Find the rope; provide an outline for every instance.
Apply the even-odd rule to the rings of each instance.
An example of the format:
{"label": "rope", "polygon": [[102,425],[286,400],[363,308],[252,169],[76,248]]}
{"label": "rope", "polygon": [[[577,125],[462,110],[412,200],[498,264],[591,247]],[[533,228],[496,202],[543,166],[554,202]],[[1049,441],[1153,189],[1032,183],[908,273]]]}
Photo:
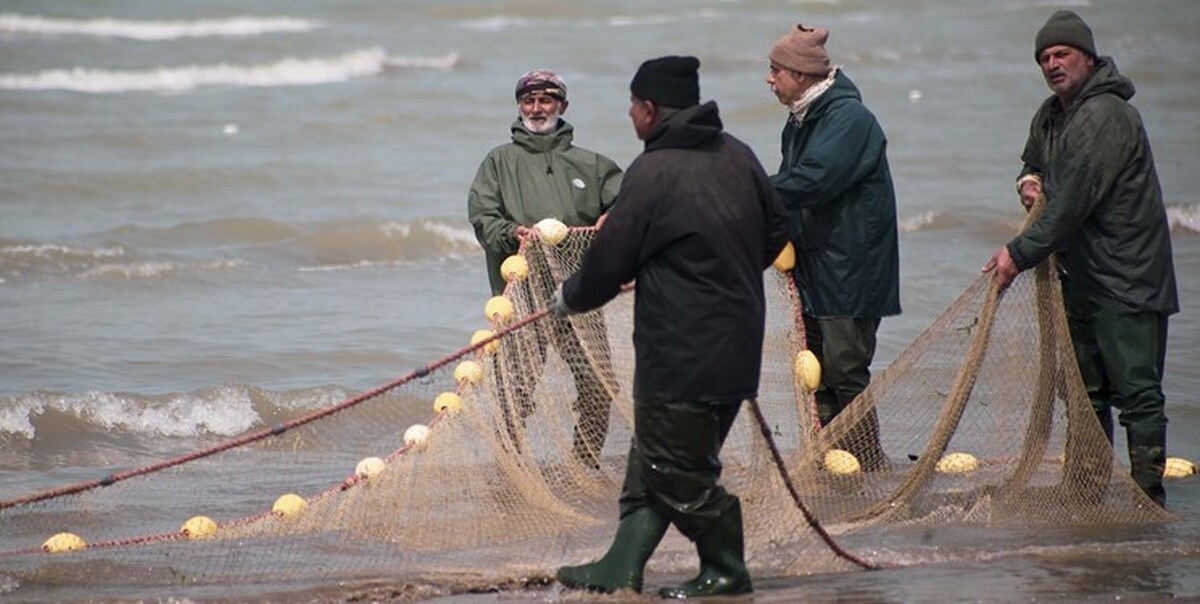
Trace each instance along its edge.
{"label": "rope", "polygon": [[131,470],[111,474],[99,480],[85,481],[43,491],[15,499],[0,501],[0,510],[8,509],[104,487],[139,476],[153,473],[282,434],[287,431],[316,421],[372,399],[414,380],[425,377],[433,371],[467,355],[516,330],[541,319],[550,313],[550,309],[544,309],[519,320],[497,331],[493,335],[374,389],[362,393],[337,404],[250,434],[181,456]]}
{"label": "rope", "polygon": [[766,420],[756,399],[750,399],[750,405],[777,469],[788,491],[796,506],[800,510],[809,526],[813,529],[836,555],[864,569],[873,570],[882,568],[880,565],[867,561],[852,554],[843,549],[828,533],[801,500],[799,495],[787,472],[784,462],[771,434],[771,428]]}
{"label": "rope", "polygon": [[[870,508],[848,518],[849,522],[864,522],[868,520],[892,517],[903,512],[934,475],[936,465],[945,452],[964,413],[973,391],[989,345],[996,316],[1004,291],[1000,288],[994,272],[979,276],[968,291],[974,291],[976,287],[986,287],[985,298],[976,318],[972,340],[956,375],[942,409],[935,424],[930,438],[916,465],[901,485],[888,496]],[[1026,218],[1020,230],[1024,232],[1033,222],[1042,208],[1040,204]]]}

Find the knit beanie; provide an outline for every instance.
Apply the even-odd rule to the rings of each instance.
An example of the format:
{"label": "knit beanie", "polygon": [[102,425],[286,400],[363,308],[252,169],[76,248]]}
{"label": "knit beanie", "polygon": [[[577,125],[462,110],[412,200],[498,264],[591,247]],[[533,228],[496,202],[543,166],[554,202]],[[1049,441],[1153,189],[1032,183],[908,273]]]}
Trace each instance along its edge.
{"label": "knit beanie", "polygon": [[563,79],[552,71],[541,69],[535,69],[524,74],[518,79],[515,90],[516,100],[520,101],[522,97],[530,93],[540,91],[561,101],[566,100],[567,88]]}
{"label": "knit beanie", "polygon": [[698,76],[699,60],[693,56],[666,56],[644,61],[635,74],[630,84],[630,91],[636,98],[652,101],[660,106],[674,108],[686,108],[699,103],[699,81]]}
{"label": "knit beanie", "polygon": [[1037,33],[1035,44],[1035,61],[1040,63],[1040,55],[1047,48],[1057,45],[1067,45],[1079,49],[1094,58],[1097,57],[1092,32],[1088,25],[1076,13],[1066,10],[1061,10],[1054,13]]}
{"label": "knit beanie", "polygon": [[801,24],[796,24],[791,31],[778,39],[769,54],[769,59],[776,64],[796,72],[819,76],[827,76],[831,68],[831,60],[824,46],[829,36],[828,30],[821,28],[806,28]]}

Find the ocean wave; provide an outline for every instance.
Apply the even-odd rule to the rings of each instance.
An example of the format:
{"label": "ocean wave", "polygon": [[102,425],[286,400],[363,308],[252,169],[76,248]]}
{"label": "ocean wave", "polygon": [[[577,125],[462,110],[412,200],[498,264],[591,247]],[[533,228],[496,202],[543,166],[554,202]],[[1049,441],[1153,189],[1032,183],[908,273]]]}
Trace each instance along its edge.
{"label": "ocean wave", "polygon": [[248,263],[241,260],[226,260],[204,263],[148,262],[140,262],[120,264],[112,263],[102,264],[89,269],[81,274],[81,278],[90,279],[119,278],[126,280],[162,278],[175,273],[186,272],[190,273],[222,270],[242,267]]}
{"label": "ocean wave", "polygon": [[927,211],[919,215],[902,219],[898,221],[898,231],[902,233],[909,233],[922,231],[934,223],[939,214],[937,211]]}
{"label": "ocean wave", "polygon": [[93,246],[59,242],[42,242],[0,239],[0,280],[25,281],[42,278],[67,278],[123,280],[185,278],[203,273],[240,269],[249,265],[285,267],[306,271],[385,266],[471,257],[480,251],[472,229],[463,222],[442,218],[403,220],[367,217],[309,224],[291,224],[267,218],[224,218],[157,228],[127,225],[88,235],[88,240],[105,241],[104,245]]}
{"label": "ocean wave", "polygon": [[661,13],[636,16],[622,15],[613,16],[607,19],[606,23],[611,26],[618,27],[641,26],[658,25],[697,19],[705,20],[719,18],[720,12],[710,9],[702,9],[699,13],[686,15],[667,14]]}
{"label": "ocean wave", "polygon": [[33,74],[0,75],[0,90],[48,91],[57,90],[102,94],[137,92],[179,93],[206,86],[267,87],[325,84],[378,75],[388,68],[415,68],[452,69],[460,61],[455,53],[433,57],[388,57],[383,49],[378,47],[358,50],[340,55],[310,59],[286,58],[275,62],[255,65],[233,65],[225,63],[213,65],[195,65],[137,70],[111,70],[80,68],[47,70]]}
{"label": "ocean wave", "polygon": [[0,15],[0,33],[32,35],[78,35],[132,39],[146,41],[157,41],[187,38],[247,36],[277,33],[294,33],[311,31],[324,26],[320,21],[287,17],[263,17],[243,16],[220,19],[178,20],[160,21],[148,20],[142,21],[105,18],[79,20],[54,18],[6,13]]}
{"label": "ocean wave", "polygon": [[1168,205],[1166,209],[1169,223],[1172,232],[1185,232],[1195,234],[1200,234],[1200,205]]}
{"label": "ocean wave", "polygon": [[399,221],[372,219],[361,219],[326,225],[301,240],[318,264],[300,268],[305,271],[342,269],[392,265],[417,261],[465,256],[479,250],[471,228],[443,220],[425,219],[410,221]]}
{"label": "ocean wave", "polygon": [[127,249],[119,245],[110,245],[95,247],[65,245],[57,243],[21,242],[0,240],[0,277],[3,281],[32,276],[75,274],[85,271],[102,263],[107,263],[126,256]]}
{"label": "ocean wave", "polygon": [[302,411],[327,407],[346,398],[347,391],[339,387],[323,387],[277,392],[241,385],[225,385],[186,393],[175,393],[155,396],[101,392],[67,393],[35,392],[0,398],[0,443],[13,439],[37,440],[41,445],[53,447],[55,438],[63,438],[62,446],[79,447],[81,443],[65,441],[82,438],[100,440],[115,437],[229,437],[242,434],[252,429],[275,424]]}
{"label": "ocean wave", "polygon": [[465,21],[460,24],[462,28],[479,31],[497,32],[514,27],[526,27],[532,24],[529,18],[504,15],[496,15],[483,18]]}
{"label": "ocean wave", "polygon": [[657,13],[642,15],[630,15],[620,14],[602,18],[570,18],[556,17],[536,20],[525,16],[507,15],[493,15],[459,22],[459,27],[477,31],[498,32],[513,28],[524,28],[536,26],[585,28],[597,26],[622,27],[650,26],[698,20],[709,20],[721,18],[722,12],[706,8],[695,12],[679,13]]}

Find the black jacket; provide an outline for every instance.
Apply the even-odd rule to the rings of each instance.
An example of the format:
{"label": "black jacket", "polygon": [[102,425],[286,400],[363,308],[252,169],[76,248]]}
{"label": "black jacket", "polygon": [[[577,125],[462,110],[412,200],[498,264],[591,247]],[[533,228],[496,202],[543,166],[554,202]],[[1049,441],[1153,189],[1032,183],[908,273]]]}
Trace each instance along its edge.
{"label": "black jacket", "polygon": [[786,242],[787,219],[756,156],[744,143],[724,132],[715,102],[684,109],[661,124],[646,142],[644,151],[628,168],[615,204],[584,258],[582,269],[563,284],[564,302],[573,310],[586,311],[600,306],[616,296],[623,284],[637,279],[633,341],[636,352],[634,396],[643,400],[704,401],[739,401],[757,396],[765,321],[763,274]]}

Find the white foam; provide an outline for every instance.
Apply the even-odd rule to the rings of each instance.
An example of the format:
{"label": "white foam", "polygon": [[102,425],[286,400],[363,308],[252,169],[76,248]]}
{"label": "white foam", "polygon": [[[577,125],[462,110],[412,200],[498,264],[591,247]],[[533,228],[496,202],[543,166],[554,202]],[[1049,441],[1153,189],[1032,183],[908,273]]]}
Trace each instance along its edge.
{"label": "white foam", "polygon": [[0,247],[0,254],[16,256],[31,256],[44,258],[58,256],[104,258],[119,257],[124,255],[124,249],[120,247],[114,247],[83,249],[70,247],[57,244],[44,244],[30,245],[16,245]]}
{"label": "white foam", "polygon": [[0,409],[0,435],[13,434],[32,439],[37,435],[31,419],[52,409],[74,416],[86,424],[109,431],[122,430],[141,435],[178,437],[211,434],[228,437],[243,433],[253,427],[260,419],[247,390],[229,386],[196,394],[181,394],[162,401],[133,399],[109,393],[95,391],[61,396],[36,394],[5,402]]}
{"label": "white foam", "polygon": [[425,221],[421,223],[421,227],[456,246],[462,246],[470,249],[474,249],[477,243],[473,230],[430,221]]}
{"label": "white foam", "polygon": [[412,56],[387,57],[385,60],[385,65],[390,68],[420,68],[446,70],[451,70],[459,64],[460,58],[457,53],[452,52],[444,55],[431,57]]}
{"label": "white foam", "polygon": [[898,231],[904,233],[918,232],[923,228],[933,223],[936,218],[938,217],[939,213],[935,211],[927,211],[919,215],[900,220],[898,226]]}
{"label": "white foam", "polygon": [[1170,227],[1172,230],[1181,229],[1196,233],[1200,233],[1200,206],[1194,205],[1182,206],[1172,205],[1168,205],[1166,209]]}
{"label": "white foam", "polygon": [[79,68],[50,70],[30,75],[0,75],[0,89],[19,90],[63,90],[93,93],[153,92],[181,92],[204,86],[220,85],[250,87],[265,87],[332,83],[379,74],[383,70],[387,59],[382,48],[368,48],[336,56],[304,60],[290,57],[276,62],[257,65],[199,65],[123,71]]}
{"label": "white foam", "polygon": [[245,265],[245,261],[239,260],[224,260],[207,263],[188,265],[182,265],[169,262],[147,262],[123,264],[102,264],[92,268],[85,272],[80,276],[88,278],[122,277],[129,280],[138,279],[163,277],[170,274],[183,271],[211,271],[241,267]]}
{"label": "white foam", "polygon": [[42,407],[32,402],[28,399],[17,401],[20,405],[8,406],[0,406],[0,435],[13,434],[23,436],[31,440],[35,435],[35,429],[31,422],[31,418],[36,410],[40,414]]}
{"label": "white foam", "polygon": [[620,27],[646,25],[656,25],[674,22],[678,18],[663,14],[636,16],[622,15],[616,15],[607,19],[607,24],[611,26]]}
{"label": "white foam", "polygon": [[525,27],[530,25],[529,19],[520,17],[501,15],[498,15],[487,18],[462,22],[461,27],[472,30],[496,32],[513,27]]}
{"label": "white foam", "polygon": [[106,18],[81,20],[62,19],[6,13],[0,15],[0,33],[35,35],[83,35],[101,37],[110,37],[152,41],[205,37],[252,36],[263,34],[307,32],[324,26],[318,21],[288,17],[258,17],[246,16],[221,19],[206,19],[187,21],[141,21]]}

